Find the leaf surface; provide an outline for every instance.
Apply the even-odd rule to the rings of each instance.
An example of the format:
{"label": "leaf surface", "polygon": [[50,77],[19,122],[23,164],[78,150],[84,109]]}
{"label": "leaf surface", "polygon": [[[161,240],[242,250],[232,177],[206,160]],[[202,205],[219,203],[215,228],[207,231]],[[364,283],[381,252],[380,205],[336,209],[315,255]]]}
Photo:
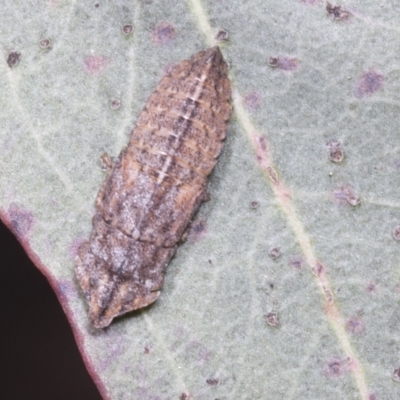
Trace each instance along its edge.
{"label": "leaf surface", "polygon": [[[399,267],[400,243],[396,229],[400,224],[399,68],[400,38],[398,30],[400,4],[351,1],[340,7],[315,0],[192,1],[184,2],[157,1],[121,2],[3,2],[0,114],[0,213],[54,288],[73,327],[82,355],[104,398],[113,399],[394,399],[399,391],[400,272]],[[201,207],[191,234],[168,267],[162,295],[153,306],[119,319],[105,330],[95,330],[88,325],[87,306],[75,279],[73,265],[78,245],[90,235],[95,197],[105,176],[99,158],[105,152],[116,157],[127,142],[136,117],[161,76],[172,65],[214,44],[219,28],[229,31],[229,42],[221,45],[225,58],[230,61],[234,110],[226,145],[208,186],[212,200]],[[343,160],[334,163],[339,148],[345,154]]]}

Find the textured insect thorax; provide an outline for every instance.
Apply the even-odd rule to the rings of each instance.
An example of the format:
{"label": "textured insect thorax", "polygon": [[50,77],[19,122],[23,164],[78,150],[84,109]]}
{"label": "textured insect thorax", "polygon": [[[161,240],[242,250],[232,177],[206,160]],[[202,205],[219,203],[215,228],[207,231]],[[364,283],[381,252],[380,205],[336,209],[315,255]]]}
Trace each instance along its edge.
{"label": "textured insect thorax", "polygon": [[208,177],[215,165],[223,144],[232,108],[230,102],[231,93],[230,82],[227,76],[227,67],[218,46],[196,54],[191,59],[180,62],[161,80],[140,114],[127,146],[120,154],[101,188],[96,201],[96,213],[93,219],[93,229],[90,239],[80,247],[76,261],[76,275],[89,303],[91,323],[99,328],[107,326],[114,317],[150,304],[158,298],[164,277],[164,271],[191,219],[205,197]]}

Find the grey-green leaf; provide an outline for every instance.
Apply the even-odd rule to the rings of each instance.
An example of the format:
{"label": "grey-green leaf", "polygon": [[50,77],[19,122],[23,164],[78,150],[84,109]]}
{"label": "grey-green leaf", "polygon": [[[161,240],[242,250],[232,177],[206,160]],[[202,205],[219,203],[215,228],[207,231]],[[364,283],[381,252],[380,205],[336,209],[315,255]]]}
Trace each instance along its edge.
{"label": "grey-green leaf", "polygon": [[[11,2],[1,1],[0,108],[0,214],[53,285],[73,327],[81,352],[104,398],[111,399],[395,399],[399,394],[400,202],[400,66],[399,3],[375,1],[328,3],[318,0],[188,1]],[[231,66],[234,111],[225,148],[208,186],[212,200],[202,206],[191,234],[168,267],[161,298],[152,306],[117,320],[106,330],[94,330],[88,322],[87,305],[74,277],[74,259],[78,245],[90,235],[95,196],[105,176],[100,164],[103,152],[115,157],[127,142],[136,117],[160,78],[172,65],[217,42]]]}

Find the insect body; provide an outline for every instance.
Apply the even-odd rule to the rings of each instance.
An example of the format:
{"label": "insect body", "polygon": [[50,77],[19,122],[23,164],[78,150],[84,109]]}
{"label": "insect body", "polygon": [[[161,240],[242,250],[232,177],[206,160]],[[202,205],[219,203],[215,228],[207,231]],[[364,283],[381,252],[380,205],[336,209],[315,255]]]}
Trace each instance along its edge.
{"label": "insect body", "polygon": [[140,114],[127,146],[123,149],[101,188],[96,201],[96,213],[93,219],[93,229],[90,239],[80,247],[76,261],[76,275],[89,303],[90,320],[95,327],[100,328],[109,325],[113,318],[130,311],[147,306],[158,298],[164,277],[164,271],[192,217],[206,196],[207,179],[222,148],[232,107],[230,102],[231,92],[230,82],[227,76],[227,66],[218,47],[213,47],[177,64],[170,73],[163,77]]}

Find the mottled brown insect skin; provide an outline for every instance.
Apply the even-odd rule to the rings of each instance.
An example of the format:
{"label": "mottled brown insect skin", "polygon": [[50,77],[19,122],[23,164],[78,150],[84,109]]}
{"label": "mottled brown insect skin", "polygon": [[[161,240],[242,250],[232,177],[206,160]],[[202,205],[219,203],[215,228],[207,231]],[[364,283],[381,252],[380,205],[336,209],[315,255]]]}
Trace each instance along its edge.
{"label": "mottled brown insect skin", "polygon": [[231,88],[227,73],[228,68],[218,47],[213,47],[177,64],[161,81],[149,98],[137,121],[128,145],[123,149],[101,188],[96,201],[96,213],[93,219],[93,229],[90,239],[80,247],[76,261],[76,275],[89,303],[91,323],[98,328],[106,327],[116,317],[127,312],[144,307],[152,303],[159,297],[166,267],[191,219],[206,196],[207,179],[214,167],[223,145],[231,112]]}

